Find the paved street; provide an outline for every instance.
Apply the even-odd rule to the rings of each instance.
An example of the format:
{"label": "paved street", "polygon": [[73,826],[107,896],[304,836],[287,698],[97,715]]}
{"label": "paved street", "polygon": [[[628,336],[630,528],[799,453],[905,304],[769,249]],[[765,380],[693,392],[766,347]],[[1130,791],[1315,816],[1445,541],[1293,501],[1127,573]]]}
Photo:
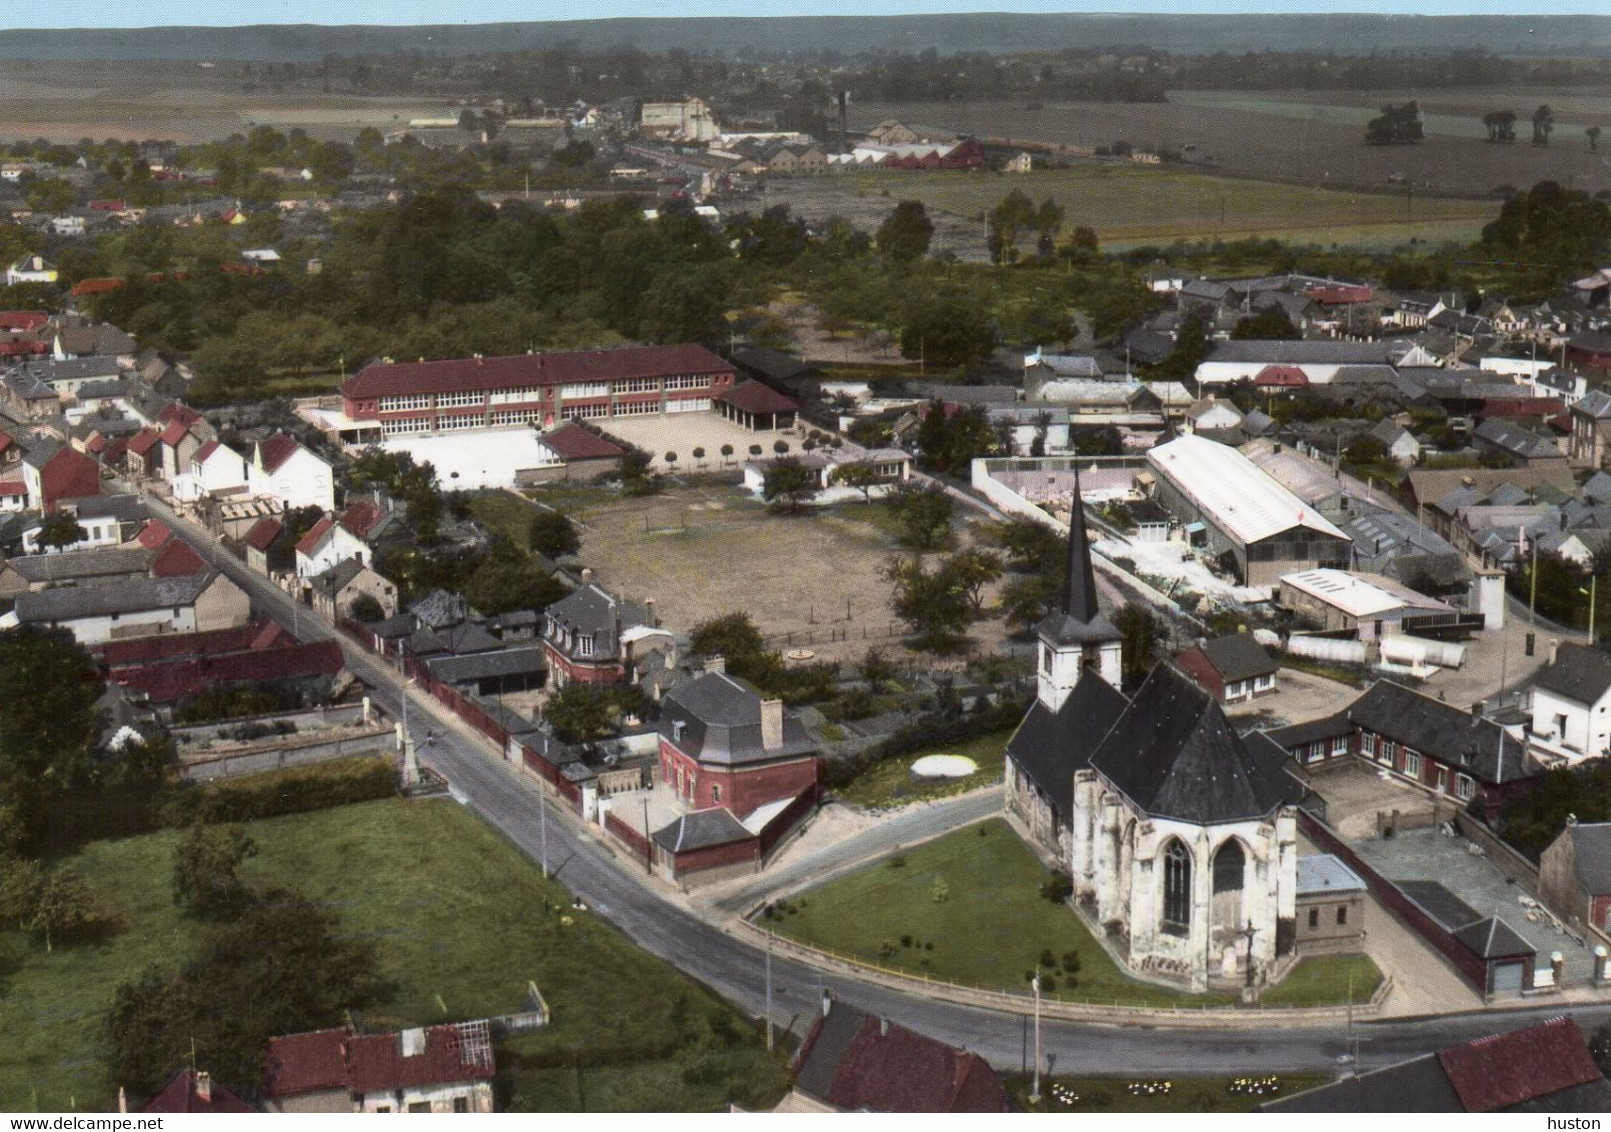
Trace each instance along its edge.
{"label": "paved street", "polygon": [[[605,850],[560,807],[547,808],[547,858],[558,879],[628,937],[755,1016],[765,1011],[765,955],[700,918],[680,900],[669,900]],[[1331,1071],[1348,1046],[1345,1029],[1305,1030],[1269,1026],[1181,1031],[1112,1025],[1046,1023],[1042,1043],[1060,1071],[1139,1074]],[[1025,1018],[900,993],[778,959],[773,961],[773,1019],[799,1033],[814,1015],[825,987],[870,1010],[919,1031],[978,1052],[1004,1070],[1024,1065],[1030,1032]],[[422,736],[428,719],[437,736],[425,759],[449,780],[458,796],[534,861],[542,858],[542,838],[535,785],[489,752],[485,742],[425,697],[413,692],[409,707],[412,730]],[[1562,1012],[1560,1000],[1552,999],[1530,1011],[1360,1025],[1362,1066],[1375,1066],[1499,1030],[1513,1029]],[[284,593],[217,548],[205,531],[153,500],[152,509],[251,594],[255,607],[290,625],[294,606]],[[375,700],[387,711],[399,714],[402,689],[394,672],[302,611],[296,622],[302,639],[337,639],[352,671],[372,687]],[[1586,1024],[1611,1018],[1611,1008],[1600,1006],[1575,1013]]]}

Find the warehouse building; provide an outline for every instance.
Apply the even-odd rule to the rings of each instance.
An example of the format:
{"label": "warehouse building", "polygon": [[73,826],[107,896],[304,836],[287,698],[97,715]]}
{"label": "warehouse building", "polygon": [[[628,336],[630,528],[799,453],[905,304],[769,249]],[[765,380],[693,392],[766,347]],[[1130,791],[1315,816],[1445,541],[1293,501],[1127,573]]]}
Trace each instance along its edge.
{"label": "warehouse building", "polygon": [[1230,563],[1247,586],[1274,585],[1283,574],[1318,566],[1342,568],[1349,564],[1351,541],[1345,533],[1235,449],[1189,434],[1151,450],[1146,459],[1155,477],[1155,498],[1183,524],[1191,543]]}

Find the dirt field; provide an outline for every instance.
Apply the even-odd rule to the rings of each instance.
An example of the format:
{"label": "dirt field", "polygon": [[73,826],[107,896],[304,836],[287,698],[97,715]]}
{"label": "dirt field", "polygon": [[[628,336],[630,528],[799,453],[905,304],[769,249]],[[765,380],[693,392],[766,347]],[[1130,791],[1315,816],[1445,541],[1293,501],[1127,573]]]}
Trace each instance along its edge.
{"label": "dirt field", "polygon": [[[589,508],[579,516],[583,531],[582,559],[593,566],[598,583],[636,600],[654,599],[659,617],[674,630],[685,631],[710,618],[734,611],[745,611],[769,638],[794,633],[793,646],[784,639],[773,642],[787,654],[791,647],[810,651],[815,659],[858,660],[871,644],[898,653],[899,638],[890,639],[889,585],[877,576],[879,568],[897,547],[889,532],[857,515],[864,505],[852,502],[811,516],[774,517],[735,486],[680,487],[646,499],[625,499]],[[1004,638],[1000,620],[988,620],[969,628],[978,652],[998,651]],[[973,520],[964,520],[962,543],[972,538]]]}
{"label": "dirt field", "polygon": [[[1592,191],[1611,187],[1611,141],[1591,155],[1581,129],[1588,124],[1611,124],[1611,99],[1604,90],[1540,90],[1522,91],[1454,90],[1434,92],[1275,92],[1244,95],[1221,92],[1182,92],[1163,104],[1047,103],[1034,110],[1022,103],[964,103],[864,104],[856,109],[852,125],[870,125],[890,116],[919,128],[1055,143],[1097,146],[1123,140],[1140,149],[1195,147],[1190,155],[1230,176],[1394,193],[1388,177],[1400,173],[1422,190],[1463,197],[1482,197],[1501,184],[1525,187],[1548,177]],[[1359,110],[1418,97],[1430,118],[1426,142],[1408,147],[1366,147]],[[1516,110],[1521,144],[1493,147],[1482,141],[1480,114],[1505,107]],[[1551,104],[1558,122],[1550,146],[1531,147],[1526,120],[1541,101]]]}

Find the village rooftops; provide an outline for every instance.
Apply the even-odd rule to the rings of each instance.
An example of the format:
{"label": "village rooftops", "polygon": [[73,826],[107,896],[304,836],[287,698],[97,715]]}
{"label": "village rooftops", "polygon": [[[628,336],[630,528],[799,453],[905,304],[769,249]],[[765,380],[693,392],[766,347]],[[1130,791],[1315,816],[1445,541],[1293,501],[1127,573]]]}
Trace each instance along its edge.
{"label": "village rooftops", "polygon": [[1211,345],[1205,361],[1239,363],[1364,365],[1390,362],[1394,354],[1402,350],[1402,344],[1391,342],[1357,342],[1341,340],[1322,339],[1318,340],[1251,340],[1216,342]]}
{"label": "village rooftops", "polygon": [[1364,575],[1331,568],[1317,568],[1281,575],[1280,584],[1306,594],[1332,606],[1351,617],[1366,618],[1404,608],[1416,608],[1442,612],[1450,608],[1447,604],[1418,593],[1399,583],[1380,575]]}
{"label": "village rooftops", "polygon": [[1560,646],[1554,661],[1536,675],[1533,682],[1536,687],[1587,706],[1594,706],[1611,688],[1611,654],[1586,646],[1568,643]]}
{"label": "village rooftops", "polygon": [[163,578],[140,579],[117,585],[59,587],[16,595],[14,610],[19,623],[51,623],[88,617],[137,612],[168,607],[180,607],[192,604],[219,574],[210,571],[193,575]]}
{"label": "village rooftops", "polygon": [[458,1025],[439,1025],[413,1031],[361,1034],[342,1028],[271,1038],[264,1066],[263,1093],[273,1098],[340,1089],[356,1095],[491,1079],[496,1072],[490,1048],[483,1052],[479,1045],[467,1042]]}
{"label": "village rooftops", "polygon": [[1230,684],[1276,673],[1279,667],[1266,650],[1250,633],[1234,633],[1207,641],[1199,647],[1226,683]]}
{"label": "village rooftops", "polygon": [[591,638],[591,652],[586,659],[594,661],[619,659],[622,635],[633,628],[652,625],[652,619],[646,607],[614,596],[595,584],[590,583],[579,587],[547,608],[545,612],[554,631],[549,634],[549,640],[555,640],[556,633],[570,632]]}
{"label": "village rooftops", "polygon": [[772,414],[798,411],[799,404],[791,398],[756,380],[748,380],[720,396],[719,400],[751,414]]}
{"label": "village rooftops", "polygon": [[679,345],[457,359],[406,363],[373,363],[342,383],[341,394],[350,399],[413,394],[532,387],[671,376],[732,373],[732,366],[701,345]]}
{"label": "village rooftops", "polygon": [[1496,785],[1534,776],[1539,772],[1520,741],[1510,738],[1498,723],[1412,690],[1390,680],[1377,680],[1344,714],[1356,726],[1395,741],[1461,770],[1482,782]]}

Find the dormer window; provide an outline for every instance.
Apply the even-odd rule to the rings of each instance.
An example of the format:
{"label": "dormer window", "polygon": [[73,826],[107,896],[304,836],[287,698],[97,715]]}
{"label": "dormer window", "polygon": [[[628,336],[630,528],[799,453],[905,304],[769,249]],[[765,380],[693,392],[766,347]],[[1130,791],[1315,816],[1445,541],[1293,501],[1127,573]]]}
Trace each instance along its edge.
{"label": "dormer window", "polygon": [[589,636],[579,636],[576,643],[576,650],[578,655],[590,658],[593,654],[593,639]]}

